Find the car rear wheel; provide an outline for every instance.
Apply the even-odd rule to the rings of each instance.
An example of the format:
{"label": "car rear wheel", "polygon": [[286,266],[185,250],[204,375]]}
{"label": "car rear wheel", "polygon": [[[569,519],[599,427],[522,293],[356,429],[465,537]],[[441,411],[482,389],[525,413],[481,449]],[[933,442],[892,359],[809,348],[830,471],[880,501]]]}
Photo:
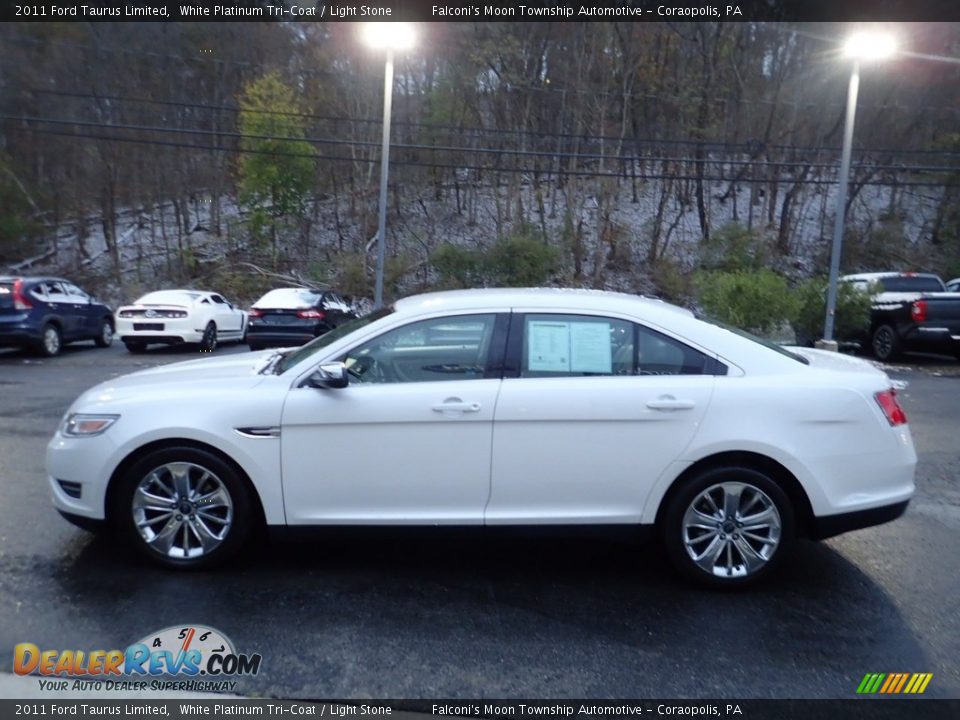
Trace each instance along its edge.
{"label": "car rear wheel", "polygon": [[881,361],[889,361],[894,359],[899,355],[902,350],[902,344],[895,330],[889,325],[880,325],[874,330],[871,340],[871,346],[874,356]]}
{"label": "car rear wheel", "polygon": [[779,564],[792,543],[794,534],[794,514],[787,494],[767,475],[754,469],[742,467],[725,467],[708,470],[692,478],[671,498],[664,514],[661,529],[668,556],[682,574],[698,583],[718,588],[734,588],[750,584],[767,574]]}
{"label": "car rear wheel", "polygon": [[108,319],[103,319],[101,323],[99,335],[94,340],[96,346],[103,348],[109,347],[112,344],[114,331],[112,322]]}
{"label": "car rear wheel", "polygon": [[124,343],[127,350],[131,353],[137,354],[142,353],[146,351],[146,343],[134,341],[127,341]]}
{"label": "car rear wheel", "polygon": [[211,453],[190,447],[173,447],[153,452],[133,464],[121,480],[122,484],[115,496],[113,519],[119,532],[135,546],[142,555],[166,567],[185,569],[210,567],[226,561],[242,547],[251,529],[250,497],[244,482],[230,465]]}
{"label": "car rear wheel", "polygon": [[206,327],[200,343],[200,350],[203,352],[213,352],[217,346],[217,329],[215,324],[211,322]]}
{"label": "car rear wheel", "polygon": [[41,334],[41,340],[39,346],[40,353],[47,357],[52,357],[58,355],[62,348],[62,334],[59,328],[52,323],[47,323],[43,328]]}

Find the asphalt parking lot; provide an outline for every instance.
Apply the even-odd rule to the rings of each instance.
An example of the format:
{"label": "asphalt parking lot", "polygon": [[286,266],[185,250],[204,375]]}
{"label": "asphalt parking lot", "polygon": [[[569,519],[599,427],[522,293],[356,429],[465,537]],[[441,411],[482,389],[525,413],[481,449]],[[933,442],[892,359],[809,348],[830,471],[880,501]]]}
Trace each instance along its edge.
{"label": "asphalt parking lot", "polygon": [[[572,698],[852,698],[865,672],[933,672],[925,697],[960,697],[960,369],[954,361],[916,358],[889,372],[908,385],[901,392],[920,458],[915,499],[902,520],[821,543],[801,542],[791,564],[763,585],[746,593],[705,592],[680,583],[653,547],[564,537],[530,539],[478,533],[426,532],[324,533],[300,543],[263,541],[241,565],[216,572],[180,574],[143,565],[122,548],[69,526],[50,506],[43,468],[45,446],[67,406],[83,389],[111,377],[151,365],[196,358],[196,351],[166,348],[131,356],[118,343],[105,351],[84,343],[51,360],[0,350],[0,672],[11,672],[13,645],[28,641],[47,648],[122,648],[156,630],[185,622],[210,625],[226,633],[241,651],[262,653],[265,662],[259,676],[241,681],[238,691],[255,696],[295,698]],[[246,347],[229,345],[216,353],[246,352]]]}

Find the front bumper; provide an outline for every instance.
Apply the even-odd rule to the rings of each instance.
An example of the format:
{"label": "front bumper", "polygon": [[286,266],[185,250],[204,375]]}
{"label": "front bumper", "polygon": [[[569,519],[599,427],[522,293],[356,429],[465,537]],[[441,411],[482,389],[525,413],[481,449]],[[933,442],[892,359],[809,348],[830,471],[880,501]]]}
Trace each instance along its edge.
{"label": "front bumper", "polygon": [[73,438],[64,436],[58,431],[47,446],[46,465],[51,496],[56,509],[63,513],[86,518],[101,520],[106,517],[106,492],[110,475],[117,464],[118,448],[108,433],[97,437]]}

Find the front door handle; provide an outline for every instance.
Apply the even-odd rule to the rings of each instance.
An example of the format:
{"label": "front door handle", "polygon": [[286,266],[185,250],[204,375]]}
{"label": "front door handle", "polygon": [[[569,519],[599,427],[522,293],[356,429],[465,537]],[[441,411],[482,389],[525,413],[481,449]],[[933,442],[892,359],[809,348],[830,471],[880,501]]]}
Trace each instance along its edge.
{"label": "front door handle", "polygon": [[456,397],[446,398],[442,403],[431,406],[433,411],[448,415],[452,415],[478,412],[481,408],[480,402],[465,402]]}
{"label": "front door handle", "polygon": [[695,408],[695,402],[691,400],[679,399],[668,395],[646,402],[647,407],[654,410],[663,411],[689,410]]}

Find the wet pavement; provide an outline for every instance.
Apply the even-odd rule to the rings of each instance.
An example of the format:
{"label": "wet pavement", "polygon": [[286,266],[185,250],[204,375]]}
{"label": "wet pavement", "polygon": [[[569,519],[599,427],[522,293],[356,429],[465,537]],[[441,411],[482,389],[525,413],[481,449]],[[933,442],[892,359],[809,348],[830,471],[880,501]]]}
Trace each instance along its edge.
{"label": "wet pavement", "polygon": [[[653,546],[568,538],[522,538],[478,532],[347,531],[318,533],[298,543],[262,539],[240,565],[214,572],[181,574],[147,566],[106,538],[95,538],[63,522],[49,504],[43,469],[44,448],[67,406],[80,392],[99,381],[149,365],[197,357],[189,350],[161,349],[133,357],[118,345],[106,350],[80,345],[46,361],[16,351],[0,353],[0,672],[11,672],[13,645],[27,640],[45,648],[118,649],[170,625],[200,623],[222,630],[242,652],[263,654],[262,673],[240,682],[239,693],[288,698],[464,698],[851,697],[867,672],[933,672],[927,697],[960,697],[960,376],[958,363],[922,357],[887,371],[908,384],[901,393],[920,456],[917,496],[902,520],[821,543],[802,542],[784,570],[753,591],[734,593],[702,591],[679,582]],[[216,353],[246,352],[245,347],[223,346]]]}

